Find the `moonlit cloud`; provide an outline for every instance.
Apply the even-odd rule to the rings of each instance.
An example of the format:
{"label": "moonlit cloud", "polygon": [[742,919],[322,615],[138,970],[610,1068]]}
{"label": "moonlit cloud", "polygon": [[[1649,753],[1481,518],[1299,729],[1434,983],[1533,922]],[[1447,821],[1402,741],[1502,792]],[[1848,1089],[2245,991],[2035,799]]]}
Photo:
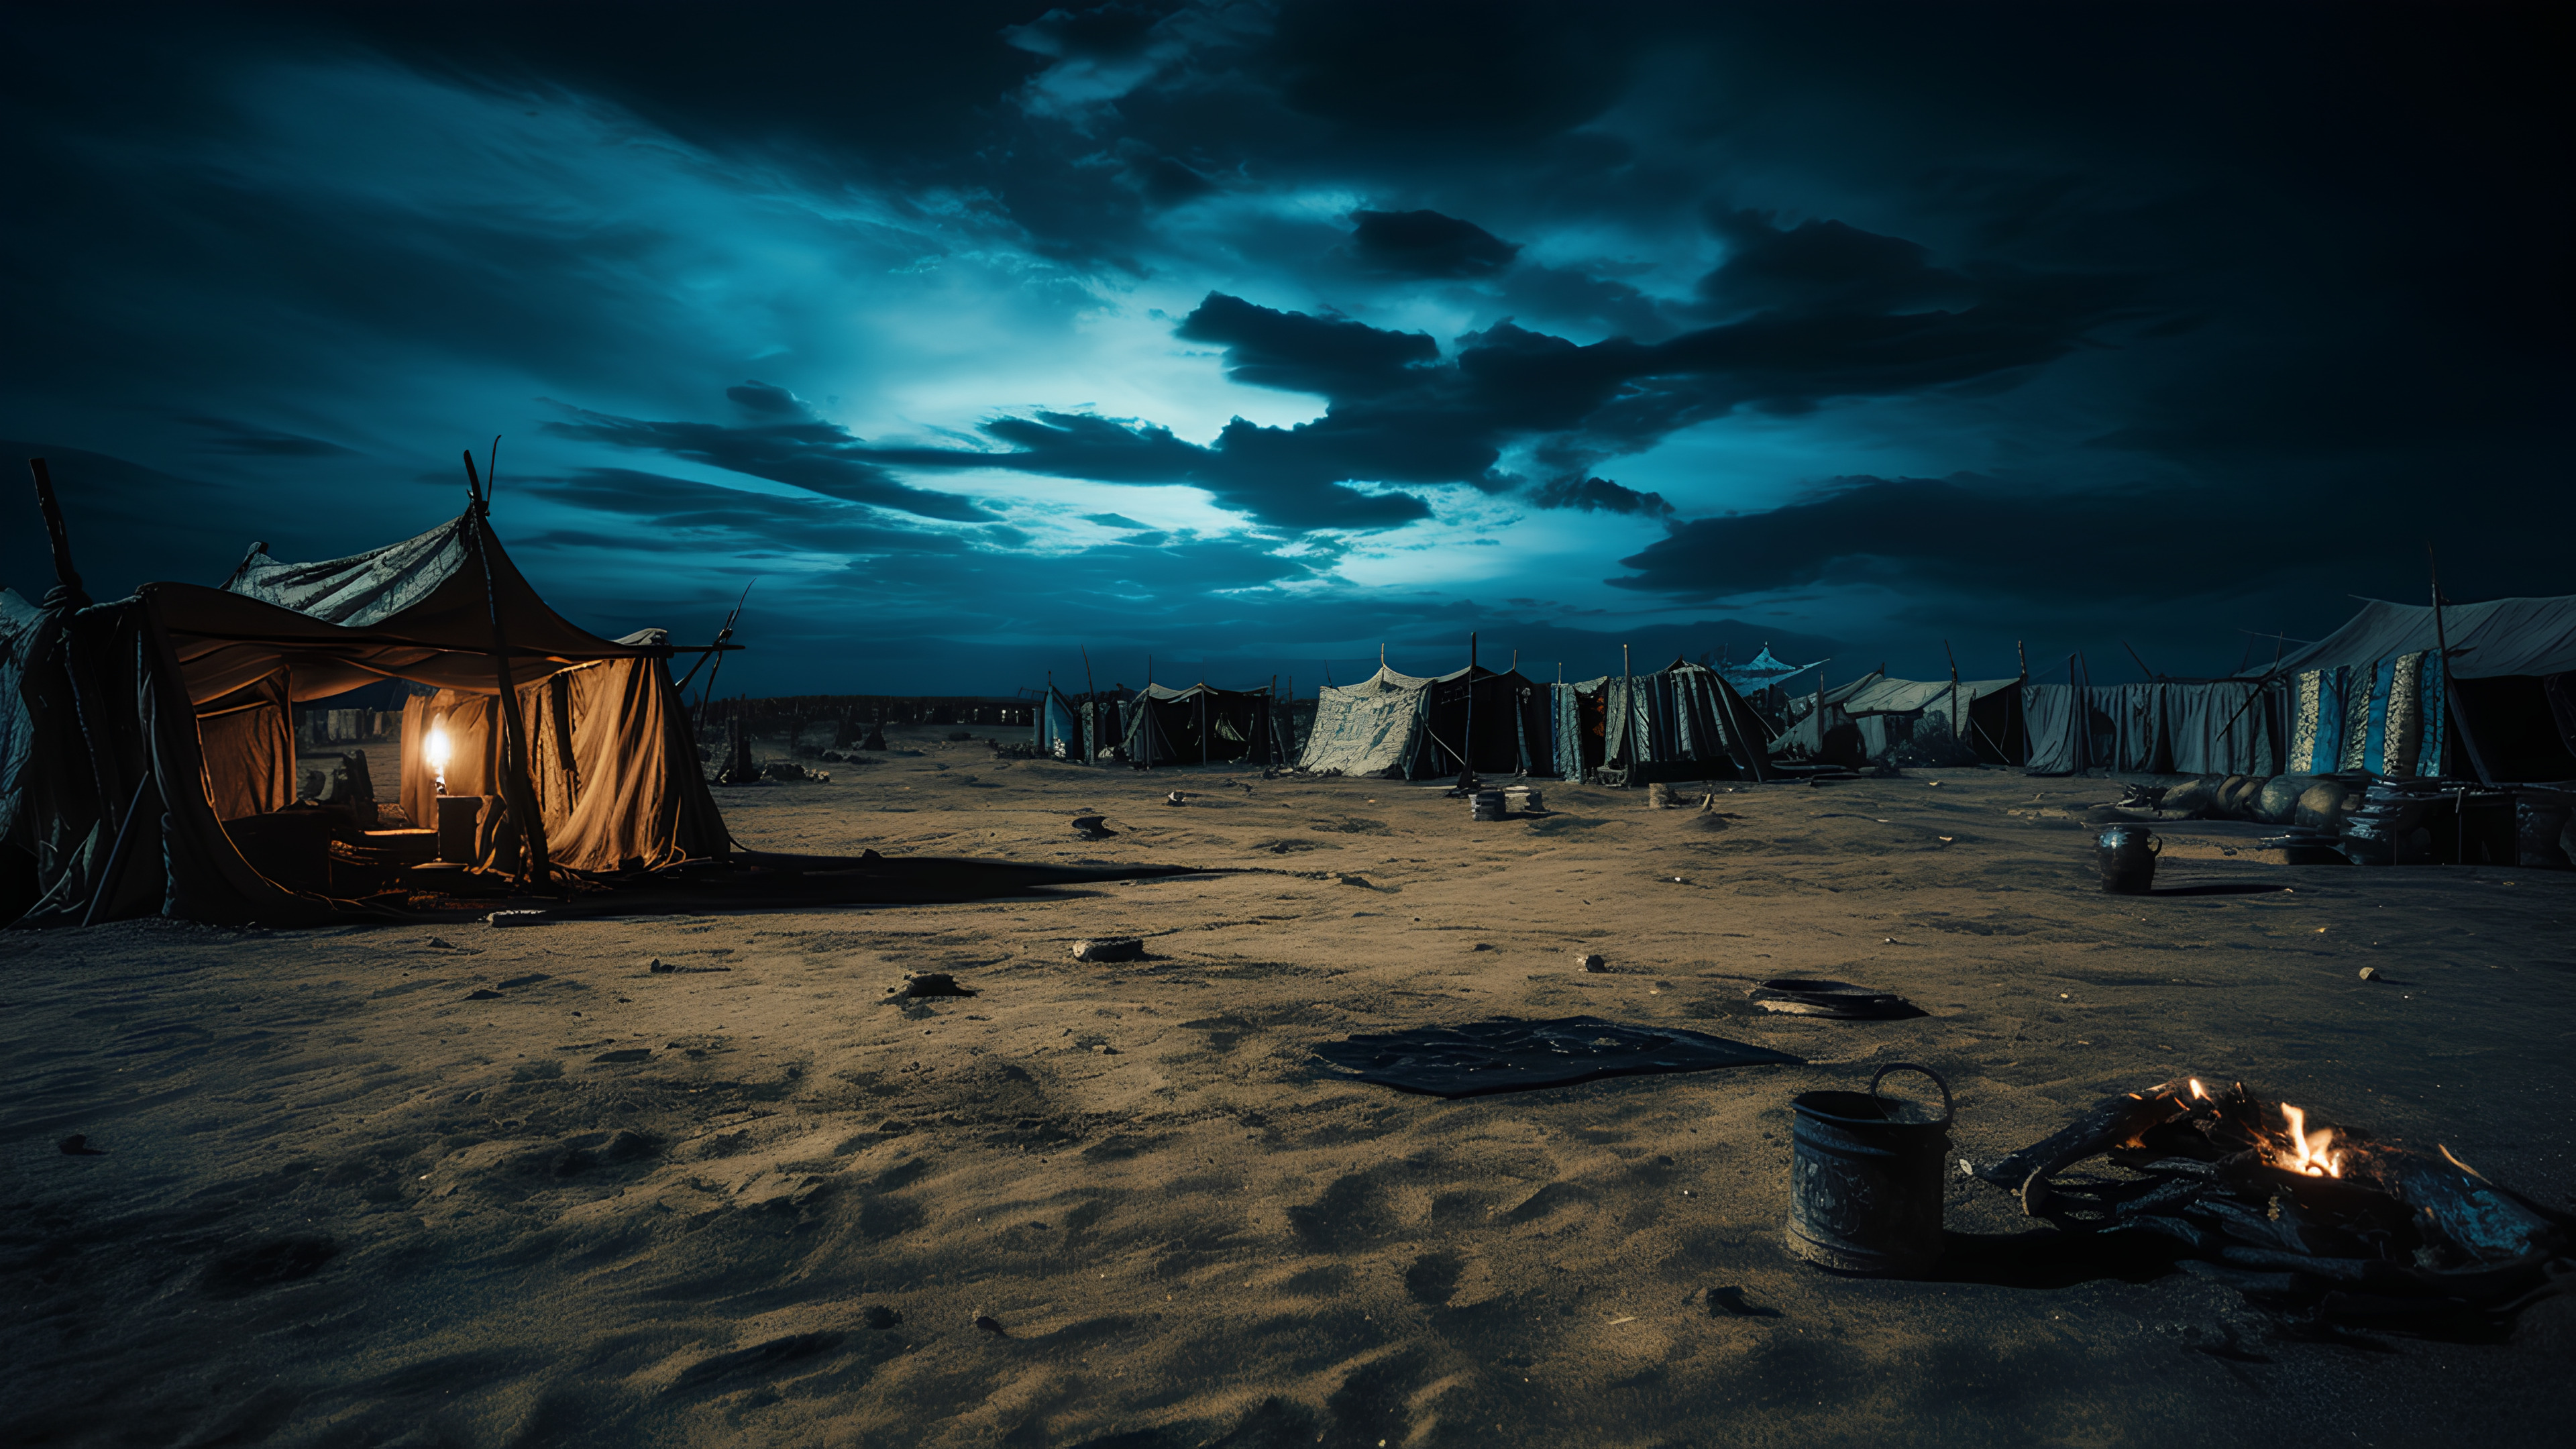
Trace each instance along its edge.
{"label": "moonlit cloud", "polygon": [[[756,578],[731,689],[1011,689],[1086,645],[1124,669],[1319,677],[1411,640],[1431,668],[1472,628],[1596,674],[1627,644],[1684,654],[1783,645],[1930,671],[1948,638],[1974,673],[2127,636],[2182,671],[2229,668],[2245,628],[2321,630],[2358,594],[2415,597],[2428,539],[2459,597],[2565,590],[2570,184],[2550,149],[2569,108],[2529,16],[2513,9],[2317,25],[2283,15],[2116,17],[1882,7],[1792,12],[1523,4],[1153,3],[621,14],[548,6],[10,12],[12,213],[0,226],[0,301],[22,342],[0,355],[0,431],[55,459],[93,585],[223,576],[254,537],[283,555],[331,556],[420,530],[460,503],[459,450],[501,437],[497,522],[544,589],[595,628],[708,630]],[[37,593],[47,565],[30,529],[0,527],[0,581]]]}

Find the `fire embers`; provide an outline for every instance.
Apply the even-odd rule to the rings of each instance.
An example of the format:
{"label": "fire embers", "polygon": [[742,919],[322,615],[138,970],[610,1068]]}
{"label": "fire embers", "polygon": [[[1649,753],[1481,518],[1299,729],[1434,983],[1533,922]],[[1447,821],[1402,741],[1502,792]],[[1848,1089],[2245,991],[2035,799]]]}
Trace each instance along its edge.
{"label": "fire embers", "polygon": [[[2442,1149],[2436,1158],[2372,1140],[2365,1132],[2316,1121],[2297,1105],[2262,1099],[2239,1083],[2215,1092],[2199,1080],[2186,1079],[2107,1099],[2065,1131],[1977,1171],[1977,1177],[2020,1193],[2025,1211],[2076,1231],[2153,1233],[2179,1242],[2187,1254],[2232,1267],[2249,1296],[2304,1318],[2427,1328],[2497,1322],[2535,1298],[2576,1283],[2570,1220],[2490,1181]],[[2125,1175],[2056,1182],[2059,1171],[2104,1154]]]}

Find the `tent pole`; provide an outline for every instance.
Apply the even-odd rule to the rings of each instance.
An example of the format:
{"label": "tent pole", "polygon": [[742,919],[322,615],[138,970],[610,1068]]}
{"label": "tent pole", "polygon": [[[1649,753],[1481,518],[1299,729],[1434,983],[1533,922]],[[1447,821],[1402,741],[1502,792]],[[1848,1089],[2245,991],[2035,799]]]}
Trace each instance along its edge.
{"label": "tent pole", "polygon": [[51,557],[58,585],[67,591],[67,609],[85,608],[92,602],[85,592],[82,579],[73,564],[68,542],[67,530],[57,499],[47,460],[41,457],[30,457],[28,461],[47,533]]}
{"label": "tent pole", "polygon": [[1958,728],[1962,722],[1958,709],[1958,670],[1950,641],[1944,638],[1945,655],[1948,659],[1950,672],[1949,707],[1949,722],[1955,740],[1965,741],[1966,732]]}
{"label": "tent pole", "polygon": [[[2431,573],[2431,596],[2437,635],[2437,647],[2440,651],[2444,670],[2443,689],[2445,703],[2481,785],[2490,786],[2494,784],[2469,726],[2466,712],[2454,680],[2449,673],[2447,637],[2442,608],[2444,601],[2438,585],[2438,562],[2432,543],[2427,542],[2428,563]],[[2466,851],[2464,839],[2460,850]]]}
{"label": "tent pole", "polygon": [[487,527],[488,496],[481,491],[469,450],[463,453],[470,486],[477,494],[472,513],[474,550],[484,575],[493,636],[493,652],[497,690],[495,705],[500,730],[500,785],[522,839],[522,871],[535,888],[548,889],[553,883],[543,824],[537,813],[523,718],[518,706],[495,576],[482,536]]}
{"label": "tent pole", "polygon": [[1472,750],[1477,659],[1477,634],[1472,630],[1469,637],[1469,662],[1466,674],[1466,710],[1461,748],[1462,752],[1459,784],[1462,789],[1472,786],[1475,782]]}
{"label": "tent pole", "polygon": [[1082,728],[1086,764],[1095,763],[1097,756],[1093,743],[1096,733],[1096,717],[1097,701],[1096,688],[1086,646],[1079,646],[1085,667],[1086,692]]}

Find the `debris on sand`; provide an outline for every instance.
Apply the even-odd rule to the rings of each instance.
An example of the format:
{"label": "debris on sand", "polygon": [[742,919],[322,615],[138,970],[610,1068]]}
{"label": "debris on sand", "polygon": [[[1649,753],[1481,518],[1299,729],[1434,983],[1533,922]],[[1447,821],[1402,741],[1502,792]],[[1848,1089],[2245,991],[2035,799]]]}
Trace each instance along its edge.
{"label": "debris on sand", "polygon": [[1106,938],[1078,941],[1073,944],[1072,956],[1077,962],[1115,962],[1141,959],[1144,955],[1143,942],[1137,938]]}
{"label": "debris on sand", "polygon": [[1073,817],[1071,827],[1075,834],[1084,840],[1098,840],[1117,833],[1106,828],[1104,816],[1097,814],[1080,814]]}
{"label": "debris on sand", "polygon": [[486,918],[488,925],[497,928],[524,927],[545,923],[548,913],[539,909],[512,909],[491,912]]}
{"label": "debris on sand", "polygon": [[907,973],[901,986],[886,987],[887,994],[900,994],[904,998],[971,997],[980,994],[977,990],[960,986],[949,973]]}
{"label": "debris on sand", "polygon": [[1778,1013],[1842,1019],[1893,1019],[1923,1016],[1924,1012],[1890,992],[1844,982],[1820,979],[1776,978],[1756,985],[1747,995],[1765,1011]]}
{"label": "debris on sand", "polygon": [[687,966],[669,963],[656,958],[650,961],[648,969],[652,974],[682,974],[728,972],[732,970],[731,966],[714,965]]}
{"label": "debris on sand", "polygon": [[1595,974],[1608,974],[1610,970],[1601,954],[1576,952],[1572,955],[1577,972]]}
{"label": "debris on sand", "polygon": [[2375,966],[2363,966],[2358,973],[2358,978],[2363,981],[2373,981],[2381,979],[2381,974]]}

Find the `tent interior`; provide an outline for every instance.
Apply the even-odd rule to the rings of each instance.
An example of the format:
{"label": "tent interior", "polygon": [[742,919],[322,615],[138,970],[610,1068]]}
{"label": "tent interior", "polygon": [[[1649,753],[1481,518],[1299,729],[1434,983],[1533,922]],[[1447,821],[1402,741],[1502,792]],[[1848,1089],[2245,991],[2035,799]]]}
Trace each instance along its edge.
{"label": "tent interior", "polygon": [[[548,607],[509,561],[478,508],[412,539],[345,559],[279,564],[257,546],[224,589],[160,582],[106,605],[66,598],[38,611],[7,595],[0,686],[18,707],[0,745],[0,836],[36,861],[31,924],[95,921],[157,912],[196,920],[286,922],[327,917],[386,889],[435,851],[440,794],[475,801],[471,867],[613,873],[722,856],[729,843],[665,662],[673,652],[658,629],[611,642],[578,629]],[[400,797],[408,828],[382,829],[370,798],[310,799],[296,753],[292,708],[390,679],[417,685],[403,709]]]}

